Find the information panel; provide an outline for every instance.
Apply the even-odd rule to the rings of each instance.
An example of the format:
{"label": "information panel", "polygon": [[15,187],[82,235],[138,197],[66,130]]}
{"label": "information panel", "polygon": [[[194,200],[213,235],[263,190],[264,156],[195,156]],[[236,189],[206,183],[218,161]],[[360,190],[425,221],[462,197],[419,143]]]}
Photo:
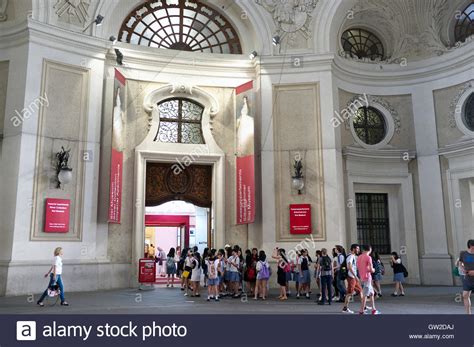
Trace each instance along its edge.
{"label": "information panel", "polygon": [[70,200],[66,199],[59,199],[47,198],[46,200],[44,232],[53,233],[65,233],[69,232],[70,212]]}
{"label": "information panel", "polygon": [[290,234],[311,234],[312,230],[311,223],[311,204],[290,204]]}

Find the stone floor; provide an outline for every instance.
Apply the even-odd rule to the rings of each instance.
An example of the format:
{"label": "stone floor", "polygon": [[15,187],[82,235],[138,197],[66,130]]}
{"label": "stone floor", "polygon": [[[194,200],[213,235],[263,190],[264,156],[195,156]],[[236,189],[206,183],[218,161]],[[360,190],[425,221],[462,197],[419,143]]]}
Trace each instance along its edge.
{"label": "stone floor", "polygon": [[[38,298],[30,296],[0,297],[0,314],[56,314],[60,313],[71,314],[212,314],[216,313],[225,314],[286,314],[290,313],[313,314],[341,314],[342,304],[338,303],[322,306],[316,305],[314,293],[310,301],[303,298],[297,300],[293,295],[288,301],[280,302],[277,298],[278,294],[276,290],[272,290],[269,298],[265,301],[255,301],[251,298],[244,297],[240,299],[225,298],[218,302],[206,302],[207,295],[203,288],[200,298],[185,297],[179,287],[169,288],[157,285],[154,290],[142,290],[126,289],[96,292],[67,293],[67,301],[71,303],[69,307],[55,306],[38,307],[35,303]],[[376,302],[377,308],[384,314],[463,314],[464,310],[459,287],[406,287],[406,297],[390,297],[392,287],[384,287],[384,296]],[[350,305],[353,310],[357,310],[359,306],[358,300]]]}

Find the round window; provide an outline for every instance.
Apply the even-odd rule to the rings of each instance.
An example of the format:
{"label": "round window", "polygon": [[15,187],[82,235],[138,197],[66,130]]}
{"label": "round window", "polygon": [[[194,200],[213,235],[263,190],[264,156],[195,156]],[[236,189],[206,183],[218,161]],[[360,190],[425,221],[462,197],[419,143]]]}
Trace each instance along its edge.
{"label": "round window", "polygon": [[467,99],[464,106],[464,110],[462,119],[464,124],[470,131],[474,131],[474,93],[471,93],[471,94]]}
{"label": "round window", "polygon": [[355,133],[359,139],[368,145],[375,145],[381,142],[386,137],[387,133],[386,124],[385,119],[381,112],[376,109],[372,107],[360,107],[354,117],[353,121],[353,125]]}

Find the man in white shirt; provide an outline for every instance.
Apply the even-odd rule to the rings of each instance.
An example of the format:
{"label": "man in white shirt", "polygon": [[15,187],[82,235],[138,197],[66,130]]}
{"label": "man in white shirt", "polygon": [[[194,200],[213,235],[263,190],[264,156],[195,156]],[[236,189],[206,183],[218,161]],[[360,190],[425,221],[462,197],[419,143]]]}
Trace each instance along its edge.
{"label": "man in white shirt", "polygon": [[347,282],[348,282],[347,290],[347,294],[345,300],[344,306],[342,312],[345,313],[355,313],[348,308],[348,304],[350,299],[356,290],[360,294],[362,299],[362,290],[359,279],[357,275],[357,256],[360,252],[360,248],[358,244],[352,244],[350,249],[351,253],[346,260],[348,272]]}

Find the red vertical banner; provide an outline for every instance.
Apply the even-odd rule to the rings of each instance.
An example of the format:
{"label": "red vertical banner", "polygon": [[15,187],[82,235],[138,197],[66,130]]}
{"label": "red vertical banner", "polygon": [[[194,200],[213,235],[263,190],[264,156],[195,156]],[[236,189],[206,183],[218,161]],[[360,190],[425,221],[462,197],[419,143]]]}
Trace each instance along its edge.
{"label": "red vertical banner", "polygon": [[114,95],[114,103],[112,125],[112,137],[111,160],[110,174],[109,191],[109,215],[108,217],[109,223],[121,223],[122,182],[123,164],[123,147],[124,111],[123,105],[125,96],[125,90],[126,78],[115,68]]}
{"label": "red vertical banner", "polygon": [[235,91],[236,95],[236,150],[237,155],[236,160],[236,224],[249,224],[254,222],[255,218],[255,167],[254,144],[254,117],[255,97],[253,87],[253,81],[250,81],[237,87]]}

